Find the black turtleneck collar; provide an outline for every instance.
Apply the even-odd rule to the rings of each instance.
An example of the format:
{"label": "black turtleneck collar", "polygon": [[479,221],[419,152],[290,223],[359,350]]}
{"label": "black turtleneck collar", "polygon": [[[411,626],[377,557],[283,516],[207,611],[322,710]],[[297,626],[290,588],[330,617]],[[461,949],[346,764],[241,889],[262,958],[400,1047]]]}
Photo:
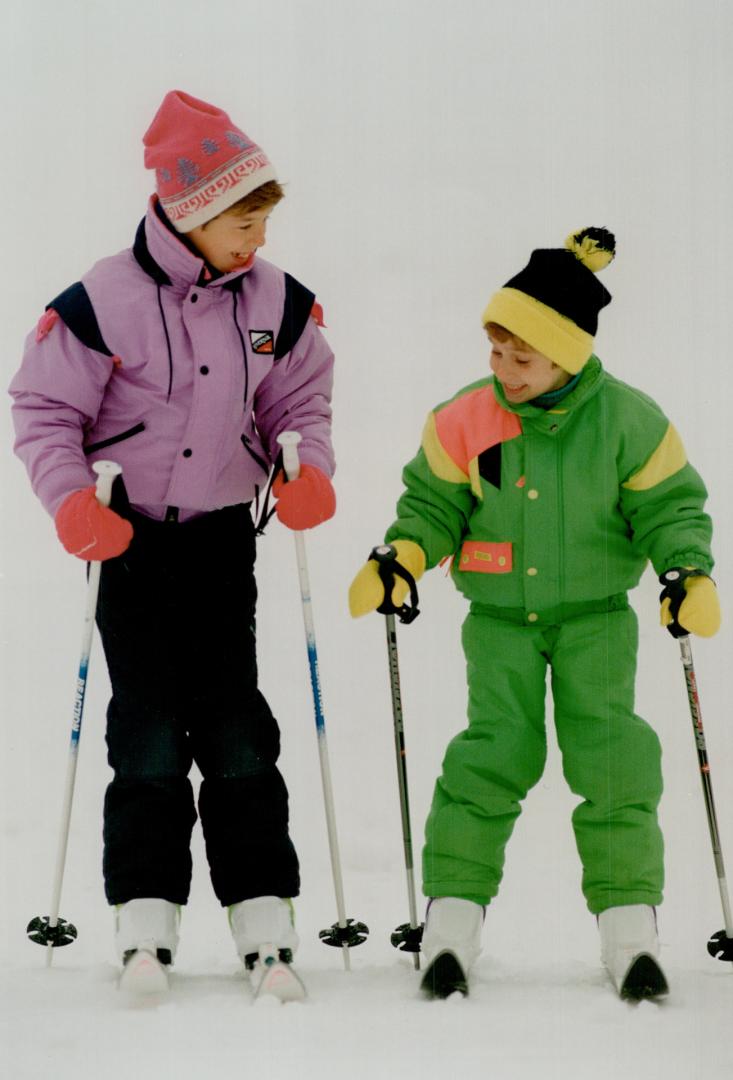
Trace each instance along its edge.
{"label": "black turtleneck collar", "polygon": [[[177,231],[171,223],[157,199],[152,206],[157,218],[171,235],[188,249],[203,265],[196,285],[202,288],[225,275],[209,263],[186,235]],[[148,246],[145,225],[147,219],[143,218],[138,226],[133,247],[133,254],[142,269],[159,285],[172,285],[171,278],[152,256]],[[240,287],[242,275],[224,283],[222,287],[234,292]]]}

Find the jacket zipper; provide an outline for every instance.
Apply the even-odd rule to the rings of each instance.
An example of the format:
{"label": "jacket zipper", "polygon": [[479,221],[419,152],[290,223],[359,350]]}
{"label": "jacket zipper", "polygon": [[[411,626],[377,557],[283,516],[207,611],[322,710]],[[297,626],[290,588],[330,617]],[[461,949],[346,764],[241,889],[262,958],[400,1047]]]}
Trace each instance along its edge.
{"label": "jacket zipper", "polygon": [[564,489],[562,464],[563,466],[562,442],[558,439],[555,443],[557,456],[556,465],[558,480],[558,523],[557,527],[558,545],[558,569],[559,591],[558,603],[562,603],[565,593],[564,520]]}
{"label": "jacket zipper", "polygon": [[237,294],[234,290],[232,293],[233,303],[233,318],[239,337],[243,355],[245,379],[244,396],[245,409],[248,398],[248,385],[249,381],[248,362],[246,347],[242,331],[237,318]]}
{"label": "jacket zipper", "polygon": [[173,373],[173,367],[171,343],[162,302],[161,288],[161,284],[157,283],[157,296],[159,309],[165,335],[168,359],[168,370],[169,374],[167,396],[167,401],[170,401],[172,391]]}

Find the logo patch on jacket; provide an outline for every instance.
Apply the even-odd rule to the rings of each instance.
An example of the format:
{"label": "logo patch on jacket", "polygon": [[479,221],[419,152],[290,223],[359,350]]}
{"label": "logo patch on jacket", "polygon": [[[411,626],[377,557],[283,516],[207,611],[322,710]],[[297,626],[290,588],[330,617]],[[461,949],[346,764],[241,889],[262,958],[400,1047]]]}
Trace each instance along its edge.
{"label": "logo patch on jacket", "polygon": [[274,332],[271,330],[250,330],[249,333],[251,347],[254,353],[259,354],[272,354],[274,351]]}

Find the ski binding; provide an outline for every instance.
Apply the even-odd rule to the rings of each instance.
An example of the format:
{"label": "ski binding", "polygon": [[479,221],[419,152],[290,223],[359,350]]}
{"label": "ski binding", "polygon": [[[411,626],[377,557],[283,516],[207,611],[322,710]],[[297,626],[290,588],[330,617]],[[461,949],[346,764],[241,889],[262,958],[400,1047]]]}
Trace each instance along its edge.
{"label": "ski binding", "polygon": [[292,952],[288,949],[279,950],[269,943],[261,946],[258,953],[249,954],[245,959],[245,964],[250,976],[254,992],[253,1003],[269,999],[284,1003],[303,1000],[307,997],[304,984],[292,966]]}

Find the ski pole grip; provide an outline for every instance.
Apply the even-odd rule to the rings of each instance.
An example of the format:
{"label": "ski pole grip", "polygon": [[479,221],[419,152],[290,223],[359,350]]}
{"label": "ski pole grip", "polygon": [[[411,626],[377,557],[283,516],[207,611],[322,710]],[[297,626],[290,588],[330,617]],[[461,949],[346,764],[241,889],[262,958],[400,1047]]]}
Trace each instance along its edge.
{"label": "ski pole grip", "polygon": [[397,610],[392,603],[391,596],[395,581],[397,561],[397,554],[395,548],[389,544],[383,544],[375,547],[371,552],[369,558],[377,563],[378,573],[383,586],[385,599],[377,610],[381,613],[388,614],[395,614]]}
{"label": "ski pole grip", "polygon": [[113,484],[116,477],[122,473],[122,469],[120,465],[114,462],[106,460],[103,460],[93,463],[92,468],[97,475],[96,486],[96,497],[98,502],[107,508],[110,504]]}
{"label": "ski pole grip", "polygon": [[298,432],[292,431],[282,432],[276,439],[282,449],[283,461],[283,465],[288,481],[292,481],[298,478],[300,470],[300,464],[297,446],[301,440],[301,436]]}
{"label": "ski pole grip", "polygon": [[675,639],[679,639],[688,635],[688,631],[679,623],[678,618],[681,605],[687,595],[684,583],[687,578],[701,576],[707,576],[702,570],[679,567],[674,567],[660,575],[659,580],[665,587],[660,594],[660,602],[668,598],[670,602],[669,611],[672,621],[666,628]]}
{"label": "ski pole grip", "polygon": [[[411,623],[419,614],[417,589],[414,577],[397,561],[397,553],[393,545],[387,544],[376,546],[371,552],[369,558],[377,563],[379,575],[384,587],[384,599],[381,605],[376,609],[379,613],[387,615],[397,615],[402,623]],[[402,578],[408,584],[410,599],[410,604],[404,603],[398,608],[392,601],[391,596],[395,581],[395,576]]]}
{"label": "ski pole grip", "polygon": [[[388,568],[389,564],[395,562],[397,557],[396,549],[390,544],[382,544],[374,548],[370,554],[370,558],[377,562],[380,568],[380,577],[383,574],[382,567]],[[386,569],[386,573],[393,573],[393,570]]]}

